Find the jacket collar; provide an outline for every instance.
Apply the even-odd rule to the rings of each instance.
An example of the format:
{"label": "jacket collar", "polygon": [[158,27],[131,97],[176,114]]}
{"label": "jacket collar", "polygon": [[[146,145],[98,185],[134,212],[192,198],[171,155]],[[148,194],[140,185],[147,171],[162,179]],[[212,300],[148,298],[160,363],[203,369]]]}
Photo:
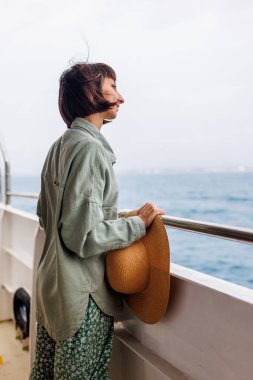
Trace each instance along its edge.
{"label": "jacket collar", "polygon": [[106,151],[112,164],[112,165],[116,162],[116,158],[112,149],[110,145],[106,139],[101,133],[93,124],[82,118],[78,117],[76,118],[75,118],[70,126],[71,129],[81,129],[85,132],[88,133],[98,140]]}

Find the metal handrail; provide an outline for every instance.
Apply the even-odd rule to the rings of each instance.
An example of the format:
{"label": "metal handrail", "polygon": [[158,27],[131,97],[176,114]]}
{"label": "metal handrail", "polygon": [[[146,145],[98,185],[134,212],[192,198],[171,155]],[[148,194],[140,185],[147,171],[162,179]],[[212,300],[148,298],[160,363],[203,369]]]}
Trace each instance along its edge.
{"label": "metal handrail", "polygon": [[162,218],[164,225],[177,229],[183,230],[216,237],[251,244],[253,244],[253,229],[250,229],[234,226],[220,224],[208,222],[196,220],[181,218],[173,216],[164,215]]}
{"label": "metal handrail", "polygon": [[39,197],[38,193],[31,193],[15,192],[9,192],[7,193],[8,197],[18,197],[23,198],[38,199]]}
{"label": "metal handrail", "polygon": [[[166,215],[161,216],[164,225],[172,228],[201,234],[209,236],[221,238],[225,239],[244,243],[253,244],[253,229],[244,228],[240,227],[227,225],[208,222],[178,217]],[[35,193],[19,193],[9,192],[7,197],[21,197],[25,198],[38,199],[39,195]],[[124,217],[129,210],[124,210],[119,212],[119,217]]]}
{"label": "metal handrail", "polygon": [[[172,228],[206,235],[244,243],[253,244],[253,229],[244,228],[240,227],[227,225],[208,222],[166,215],[161,216],[164,225]],[[10,198],[11,196],[16,197],[21,197],[25,198],[38,199],[39,195],[36,193],[18,193],[10,192],[6,195]],[[119,212],[119,217],[124,217],[129,210],[124,210]]]}
{"label": "metal handrail", "polygon": [[[10,204],[10,195],[9,197],[10,189],[10,166],[7,153],[3,145],[0,140],[0,151],[1,151],[4,162],[4,168],[5,186],[5,202],[6,204]],[[0,178],[0,183],[1,181],[1,176]],[[0,188],[2,187],[1,185]]]}
{"label": "metal handrail", "polygon": [[[253,244],[253,229],[250,229],[233,226],[226,225],[189,219],[166,215],[161,216],[164,225],[172,228],[201,234],[209,236],[217,237],[229,240],[251,244]],[[124,217],[129,210],[124,210],[119,213],[119,217]]]}

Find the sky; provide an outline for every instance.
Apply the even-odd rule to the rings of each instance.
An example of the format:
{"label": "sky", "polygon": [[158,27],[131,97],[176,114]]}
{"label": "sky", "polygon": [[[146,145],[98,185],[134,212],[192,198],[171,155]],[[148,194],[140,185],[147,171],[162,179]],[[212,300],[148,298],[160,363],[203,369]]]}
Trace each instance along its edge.
{"label": "sky", "polygon": [[130,0],[126,1],[112,0],[42,0],[0,0],[0,44],[1,48],[0,93],[0,108],[1,112],[0,135],[8,154],[12,173],[16,175],[39,175],[47,152],[53,142],[64,132],[66,127],[58,112],[58,87],[60,74],[74,62],[86,60],[89,55],[89,62],[105,62],[116,70],[118,88],[125,100],[119,111],[117,120],[103,127],[102,131],[112,146],[117,157],[116,171],[180,170],[184,168],[212,168],[253,167],[253,109],[252,104],[253,82],[253,0],[155,0]]}

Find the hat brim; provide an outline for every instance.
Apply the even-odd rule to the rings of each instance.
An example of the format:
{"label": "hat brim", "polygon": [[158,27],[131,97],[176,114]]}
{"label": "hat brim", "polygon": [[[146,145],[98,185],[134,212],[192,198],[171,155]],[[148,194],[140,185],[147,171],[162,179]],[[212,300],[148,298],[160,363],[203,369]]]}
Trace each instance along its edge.
{"label": "hat brim", "polygon": [[143,292],[135,294],[125,295],[124,297],[127,303],[130,308],[139,319],[148,324],[152,324],[156,323],[162,319],[167,309],[169,298],[169,289],[170,291],[169,277],[167,272],[163,272],[163,273],[159,270],[152,268],[150,272],[150,281],[148,286]]}

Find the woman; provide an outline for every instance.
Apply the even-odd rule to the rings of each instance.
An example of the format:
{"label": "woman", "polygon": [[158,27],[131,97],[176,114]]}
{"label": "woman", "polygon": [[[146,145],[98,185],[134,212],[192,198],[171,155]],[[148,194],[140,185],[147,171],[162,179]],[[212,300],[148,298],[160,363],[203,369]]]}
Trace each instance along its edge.
{"label": "woman", "polygon": [[59,100],[59,109],[62,117],[69,129],[55,142],[49,151],[43,169],[41,179],[41,191],[37,209],[38,217],[46,235],[45,243],[37,274],[36,289],[37,319],[38,323],[35,360],[29,380],[109,379],[108,370],[111,355],[113,328],[113,319],[122,309],[122,296],[110,288],[105,276],[105,251],[126,247],[143,236],[157,213],[164,213],[148,202],[138,210],[138,216],[117,219],[117,206],[118,192],[113,167],[115,156],[109,144],[100,132],[101,127],[108,120],[115,119],[120,106],[124,101],[116,86],[116,75],[112,68],[104,64],[77,63],[63,73],[60,79]]}

